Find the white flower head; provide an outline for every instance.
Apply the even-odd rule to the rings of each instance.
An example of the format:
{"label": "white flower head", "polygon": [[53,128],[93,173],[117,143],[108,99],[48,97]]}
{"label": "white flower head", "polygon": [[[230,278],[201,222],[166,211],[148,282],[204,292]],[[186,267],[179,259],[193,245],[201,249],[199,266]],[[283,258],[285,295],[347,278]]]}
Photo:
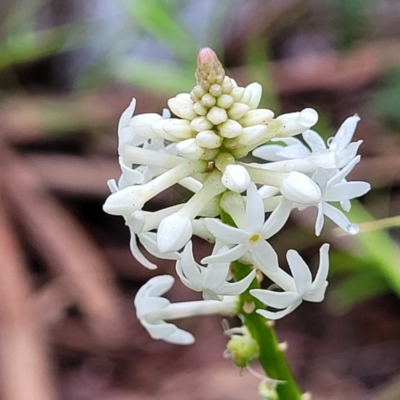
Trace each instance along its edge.
{"label": "white flower head", "polygon": [[[184,285],[195,291],[202,291],[204,299],[209,299],[220,300],[224,295],[234,296],[238,295],[245,291],[255,277],[256,271],[254,270],[243,279],[237,282],[229,283],[227,279],[229,272],[230,262],[216,263],[211,263],[206,267],[200,265],[195,262],[193,255],[191,240],[186,246],[181,256],[181,259],[177,261],[176,266],[177,273]],[[225,246],[218,251],[222,253],[228,249]]]}
{"label": "white flower head", "polygon": [[[318,271],[313,282],[309,268],[299,254],[293,250],[287,251],[287,259],[293,277],[287,276],[286,282],[281,283],[282,289],[287,290],[282,292],[260,289],[254,289],[250,290],[250,294],[268,306],[280,310],[275,312],[271,311],[258,309],[257,312],[266,318],[275,320],[283,317],[287,315],[299,306],[303,300],[311,302],[321,302],[324,298],[326,288],[328,284],[327,279],[329,268],[329,261],[328,256],[329,248],[329,244],[324,244],[320,249],[320,261]],[[272,279],[274,275],[270,275]]]}
{"label": "white flower head", "polygon": [[345,178],[360,160],[360,156],[357,156],[344,168],[331,177],[327,171],[320,169],[316,171],[315,178],[321,190],[321,201],[316,205],[318,209],[318,213],[316,221],[315,230],[316,235],[319,236],[324,224],[324,215],[337,224],[340,228],[353,235],[358,233],[358,227],[350,222],[346,216],[337,208],[328,203],[331,202],[347,202],[352,199],[362,196],[370,190],[370,183],[359,181],[346,182]]}

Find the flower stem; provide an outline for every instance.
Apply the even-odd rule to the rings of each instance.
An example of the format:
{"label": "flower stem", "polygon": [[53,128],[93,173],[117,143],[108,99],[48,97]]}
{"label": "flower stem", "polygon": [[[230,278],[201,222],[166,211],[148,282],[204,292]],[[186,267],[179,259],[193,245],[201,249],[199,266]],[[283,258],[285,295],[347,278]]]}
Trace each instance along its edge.
{"label": "flower stem", "polygon": [[[259,348],[259,361],[265,372],[268,377],[282,382],[277,385],[276,390],[279,396],[279,400],[301,400],[301,392],[290,370],[285,358],[284,349],[280,348],[279,343],[273,325],[263,317],[255,312],[257,308],[264,308],[262,303],[249,294],[249,290],[261,287],[259,283],[255,278],[247,291],[240,295],[240,306],[244,320],[245,325],[254,339],[258,342]],[[250,273],[252,269],[251,266],[236,261],[232,263],[232,269],[236,280],[242,279]]]}

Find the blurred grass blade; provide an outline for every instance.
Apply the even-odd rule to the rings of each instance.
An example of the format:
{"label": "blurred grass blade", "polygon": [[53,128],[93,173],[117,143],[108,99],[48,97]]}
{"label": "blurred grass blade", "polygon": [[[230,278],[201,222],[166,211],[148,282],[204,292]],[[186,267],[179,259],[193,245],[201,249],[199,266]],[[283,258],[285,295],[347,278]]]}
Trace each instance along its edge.
{"label": "blurred grass blade", "polygon": [[328,302],[334,310],[344,311],[357,303],[372,297],[378,296],[386,293],[390,291],[389,286],[378,270],[373,270],[372,267],[365,267],[363,271],[358,271],[340,283],[335,285],[335,287],[328,292]]}
{"label": "blurred grass blade", "polygon": [[182,26],[175,22],[171,16],[172,11],[168,7],[168,3],[160,0],[139,0],[135,1],[129,0],[122,0],[124,5],[134,19],[139,24],[149,33],[154,36],[157,40],[168,48],[183,61],[189,64],[193,64],[196,59],[199,46],[189,33],[184,30]]}

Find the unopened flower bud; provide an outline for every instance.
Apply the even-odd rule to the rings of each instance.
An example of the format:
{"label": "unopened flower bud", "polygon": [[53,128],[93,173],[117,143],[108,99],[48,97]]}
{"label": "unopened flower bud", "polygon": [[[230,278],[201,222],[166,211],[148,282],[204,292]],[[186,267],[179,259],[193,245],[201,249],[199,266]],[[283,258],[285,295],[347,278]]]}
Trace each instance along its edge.
{"label": "unopened flower bud", "polygon": [[208,48],[204,48],[200,50],[197,59],[197,63],[196,78],[199,84],[204,88],[203,83],[204,81],[208,81],[210,84],[217,83],[222,83],[224,78],[224,71],[222,66],[217,57],[216,53],[212,49]]}
{"label": "unopened flower bud", "polygon": [[227,109],[231,107],[234,102],[234,101],[233,97],[227,94],[222,94],[217,100],[217,106],[222,108]]}
{"label": "unopened flower bud", "polygon": [[213,125],[205,116],[201,116],[193,119],[190,124],[191,128],[196,131],[199,132],[206,130],[210,130],[213,126]]}
{"label": "unopened flower bud", "polygon": [[200,101],[194,103],[193,108],[197,115],[203,116],[207,114],[208,110],[208,108],[203,105]]}
{"label": "unopened flower bud", "polygon": [[194,136],[194,131],[191,129],[189,120],[181,119],[171,118],[173,119],[161,120],[156,122],[152,124],[152,128],[159,136],[164,138],[168,140],[173,140],[173,138],[177,138],[175,140],[187,139]]}
{"label": "unopened flower bud", "polygon": [[184,140],[177,143],[176,148],[177,152],[182,156],[189,159],[194,160],[200,159],[204,154],[204,149],[198,145],[195,138],[189,138],[191,139]]}
{"label": "unopened flower bud", "polygon": [[223,175],[221,181],[226,188],[234,192],[241,193],[247,189],[251,183],[251,179],[249,174],[247,170],[243,166],[235,164],[227,166]]}
{"label": "unopened flower bud", "polygon": [[240,135],[242,131],[242,127],[238,122],[231,119],[228,119],[227,121],[223,123],[218,126],[218,130],[221,136],[225,138],[231,138],[236,137]]}
{"label": "unopened flower bud", "polygon": [[209,111],[207,115],[207,119],[214,125],[218,125],[226,121],[227,121],[228,117],[225,109],[213,106]]}
{"label": "unopened flower bud", "polygon": [[250,336],[246,335],[241,336],[237,335],[233,335],[227,344],[227,349],[229,353],[233,360],[233,363],[240,368],[245,368],[254,358],[258,357],[259,351],[259,347],[257,341]]}
{"label": "unopened flower bud", "polygon": [[129,123],[130,126],[134,128],[135,131],[138,135],[150,138],[157,138],[158,136],[151,127],[153,123],[163,119],[161,115],[154,113],[143,113],[145,114],[140,114],[133,117]]}
{"label": "unopened flower bud", "polygon": [[234,102],[228,111],[228,117],[234,120],[237,120],[243,117],[250,109],[250,107],[246,104],[239,102]]}
{"label": "unopened flower bud", "polygon": [[106,200],[103,206],[103,210],[107,213],[113,215],[130,215],[136,211],[140,210],[143,206],[145,202],[144,193],[144,186],[140,185],[134,185],[130,186],[111,194]]}
{"label": "unopened flower bud", "polygon": [[190,100],[178,97],[176,97],[168,100],[168,105],[172,112],[179,117],[184,119],[191,120],[197,116],[196,112],[194,111],[193,104],[192,100]]}
{"label": "unopened flower bud", "polygon": [[262,140],[265,136],[267,131],[267,127],[264,125],[254,125],[256,126],[251,126],[244,128],[243,129],[242,134],[237,138],[240,144],[244,146],[250,146],[257,143]]}
{"label": "unopened flower bud", "polygon": [[232,93],[231,92],[234,87],[235,87],[235,83],[234,80],[226,76],[225,77],[223,81],[221,86],[222,88],[222,92],[226,94]]}
{"label": "unopened flower bud", "polygon": [[222,142],[223,139],[213,131],[211,130],[206,130],[208,131],[203,131],[197,134],[196,137],[196,141],[198,145],[205,148],[212,149],[218,148],[221,146]]}
{"label": "unopened flower bud", "polygon": [[279,396],[275,388],[276,384],[272,385],[270,383],[268,380],[263,380],[259,385],[258,389],[258,393],[262,400],[279,400]]}
{"label": "unopened flower bud", "polygon": [[222,93],[222,87],[218,84],[214,84],[210,86],[208,90],[209,90],[209,92],[212,96],[219,97]]}
{"label": "unopened flower bud", "polygon": [[300,112],[285,114],[279,116],[268,124],[269,137],[287,137],[295,135],[301,133],[305,131],[314,125],[318,120],[318,114],[315,110],[310,108],[306,108]]}
{"label": "unopened flower bud", "polygon": [[192,92],[197,98],[201,99],[204,94],[206,93],[203,88],[199,85],[198,85],[193,88]]}
{"label": "unopened flower bud", "polygon": [[298,204],[305,205],[311,205],[318,204],[321,199],[321,191],[317,184],[310,178],[306,175],[302,173],[296,171],[292,171],[283,180],[280,187],[281,192],[284,197]]}
{"label": "unopened flower bud", "polygon": [[174,213],[163,219],[160,224],[157,233],[157,243],[159,250],[163,253],[167,253],[180,250],[190,240],[193,231],[191,221],[189,218],[178,213]]}
{"label": "unopened flower bud", "polygon": [[213,97],[210,93],[206,93],[201,99],[201,104],[204,106],[209,108],[215,105],[216,104],[216,100],[214,96]]}
{"label": "unopened flower bud", "polygon": [[243,127],[245,127],[262,124],[265,125],[269,123],[273,118],[274,114],[271,110],[267,109],[257,109],[255,110],[251,110],[244,115],[239,121]]}
{"label": "unopened flower bud", "polygon": [[246,90],[242,87],[235,87],[231,90],[233,91],[229,94],[236,100],[234,101],[240,102],[242,98],[245,91]]}

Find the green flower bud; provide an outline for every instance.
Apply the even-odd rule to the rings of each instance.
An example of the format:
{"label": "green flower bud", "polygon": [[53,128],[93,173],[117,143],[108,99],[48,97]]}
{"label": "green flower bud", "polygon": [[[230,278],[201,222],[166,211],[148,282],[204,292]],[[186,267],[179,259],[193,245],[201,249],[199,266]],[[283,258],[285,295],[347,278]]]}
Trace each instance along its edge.
{"label": "green flower bud", "polygon": [[259,385],[258,389],[258,393],[262,400],[279,400],[279,396],[275,389],[275,385],[271,385],[269,382],[264,380]]}
{"label": "green flower bud", "polygon": [[240,368],[246,367],[254,358],[258,357],[259,352],[259,348],[258,344],[255,339],[249,336],[245,336],[233,335],[227,344],[227,349],[232,357],[234,364]]}

